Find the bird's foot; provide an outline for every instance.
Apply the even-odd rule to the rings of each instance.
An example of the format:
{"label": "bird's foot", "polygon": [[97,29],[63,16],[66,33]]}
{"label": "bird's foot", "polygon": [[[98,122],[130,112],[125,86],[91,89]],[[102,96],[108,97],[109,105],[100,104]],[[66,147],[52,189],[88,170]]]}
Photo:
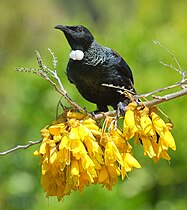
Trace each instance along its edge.
{"label": "bird's foot", "polygon": [[125,114],[127,107],[127,105],[122,102],[119,102],[117,105],[117,118],[118,118],[123,115]]}
{"label": "bird's foot", "polygon": [[95,117],[96,119],[96,115],[100,113],[104,113],[102,112],[101,111],[97,109],[97,110],[94,111],[90,113],[94,119]]}
{"label": "bird's foot", "polygon": [[97,112],[96,114],[94,110],[93,112],[90,113],[93,119],[94,118],[95,120],[96,116]]}

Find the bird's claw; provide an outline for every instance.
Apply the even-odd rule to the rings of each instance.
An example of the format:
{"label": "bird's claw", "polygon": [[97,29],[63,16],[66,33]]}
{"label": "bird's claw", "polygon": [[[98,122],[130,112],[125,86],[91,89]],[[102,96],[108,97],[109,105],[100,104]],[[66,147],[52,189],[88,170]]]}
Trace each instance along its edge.
{"label": "bird's claw", "polygon": [[120,116],[125,114],[127,107],[127,105],[122,102],[119,102],[117,105],[117,118],[121,117]]}

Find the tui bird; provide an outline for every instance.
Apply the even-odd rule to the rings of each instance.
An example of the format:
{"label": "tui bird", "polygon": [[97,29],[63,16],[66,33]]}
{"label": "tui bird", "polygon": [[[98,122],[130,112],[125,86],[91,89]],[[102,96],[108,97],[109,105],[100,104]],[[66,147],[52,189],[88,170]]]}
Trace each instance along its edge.
{"label": "tui bird", "polygon": [[66,70],[69,81],[75,85],[82,96],[87,100],[91,102],[96,104],[98,111],[108,111],[108,105],[110,105],[117,110],[119,102],[123,102],[124,107],[129,103],[129,99],[124,95],[120,94],[116,88],[108,87],[102,85],[105,84],[112,84],[116,86],[124,87],[134,93],[135,91],[133,85],[134,83],[132,73],[129,66],[119,54],[113,50],[109,48],[103,46],[97,43],[91,33],[86,27],[82,26],[66,26],[58,25],[54,28],[61,30],[64,34],[72,50],[70,54],[70,58]]}

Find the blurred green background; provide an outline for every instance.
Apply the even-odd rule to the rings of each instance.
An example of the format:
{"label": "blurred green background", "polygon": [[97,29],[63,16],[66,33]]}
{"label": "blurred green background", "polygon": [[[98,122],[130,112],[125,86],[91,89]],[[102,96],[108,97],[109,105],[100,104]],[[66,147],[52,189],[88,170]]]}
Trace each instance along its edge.
{"label": "blurred green background", "polygon": [[[136,88],[139,93],[143,93],[181,81],[181,77],[178,73],[159,64],[161,60],[174,65],[173,59],[162,49],[154,44],[152,40],[158,40],[172,51],[178,59],[183,69],[187,66],[186,52],[187,54],[187,1],[165,0],[150,1],[146,0],[119,0],[115,1],[89,0],[70,1],[66,0],[43,0],[23,1],[10,0],[1,2],[0,9],[0,102],[0,152],[19,144],[25,144],[30,140],[40,140],[40,129],[55,119],[56,106],[60,97],[47,82],[37,76],[31,74],[15,72],[14,67],[37,67],[35,50],[39,50],[45,63],[51,66],[51,58],[47,49],[51,47],[58,59],[58,72],[66,89],[73,100],[90,111],[95,110],[95,105],[88,103],[79,95],[74,86],[68,82],[65,73],[65,69],[68,59],[70,49],[63,34],[52,28],[57,24],[76,25],[81,24],[87,26],[93,33],[98,42],[114,49],[122,55],[129,64],[134,74]],[[149,159],[143,156],[141,147],[136,148],[134,152],[142,165],[142,169],[133,171],[125,181],[120,181],[110,192],[100,186],[90,186],[82,193],[76,192],[66,197],[59,203],[56,198],[46,199],[40,184],[40,174],[39,159],[31,154],[40,146],[34,146],[26,150],[20,150],[0,158],[0,210],[48,210],[55,209],[72,210],[77,209],[88,210],[113,209],[140,210],[187,210],[187,128],[186,124],[187,116],[187,96],[159,105],[162,109],[172,120],[174,124],[173,134],[177,144],[177,152],[169,151],[173,159],[169,162],[162,160],[156,165]]]}

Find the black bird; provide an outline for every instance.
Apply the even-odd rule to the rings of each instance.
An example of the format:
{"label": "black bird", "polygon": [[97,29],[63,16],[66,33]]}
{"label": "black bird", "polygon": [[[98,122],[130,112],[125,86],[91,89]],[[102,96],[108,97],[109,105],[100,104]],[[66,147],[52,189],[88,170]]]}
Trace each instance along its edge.
{"label": "black bird", "polygon": [[129,103],[129,98],[126,97],[118,92],[116,88],[108,87],[103,86],[102,84],[111,84],[122,87],[123,86],[127,89],[135,93],[133,86],[134,83],[132,73],[129,66],[119,54],[113,50],[109,48],[103,46],[99,44],[95,41],[93,36],[87,28],[83,26],[67,26],[57,25],[54,29],[60,29],[64,34],[72,50],[70,54],[70,58],[67,67],[67,74],[69,81],[75,85],[82,96],[87,100],[97,105],[98,111],[108,111],[107,105],[111,105],[114,109],[118,109],[118,102],[123,102],[124,106]]}

